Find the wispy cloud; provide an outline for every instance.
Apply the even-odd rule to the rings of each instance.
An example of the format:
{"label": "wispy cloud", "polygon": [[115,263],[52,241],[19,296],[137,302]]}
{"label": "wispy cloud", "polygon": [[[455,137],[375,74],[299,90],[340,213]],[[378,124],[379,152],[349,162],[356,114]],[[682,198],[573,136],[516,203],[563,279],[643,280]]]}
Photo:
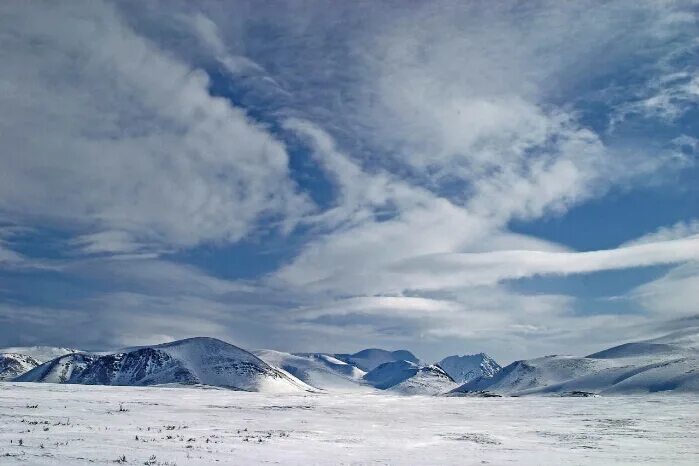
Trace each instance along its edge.
{"label": "wispy cloud", "polygon": [[119,230],[119,248],[141,242],[187,247],[205,241],[236,241],[255,229],[260,218],[280,216],[291,223],[309,207],[289,177],[285,145],[227,100],[209,94],[210,79],[205,73],[177,60],[129,28],[112,6],[99,2],[64,4],[17,4],[4,6],[2,45],[4,49],[1,106],[6,109],[0,122],[4,145],[8,153],[22,153],[22,157],[4,159],[0,183],[0,208],[20,221],[28,215],[56,225],[76,224],[90,230],[83,239],[91,238],[89,248],[104,249],[106,237]]}
{"label": "wispy cloud", "polygon": [[[387,2],[333,3],[310,1],[301,8],[287,2],[132,3],[128,2],[7,3],[0,6],[1,95],[0,217],[14,225],[60,232],[59,251],[47,252],[28,240],[27,257],[0,235],[0,262],[16,284],[40,279],[51,290],[72,282],[79,291],[45,308],[9,289],[0,311],[5,332],[24,333],[35,339],[65,338],[73,330],[60,319],[74,319],[92,331],[84,343],[133,344],[203,333],[234,336],[242,344],[286,344],[288,349],[315,349],[309,345],[349,345],[410,342],[432,352],[468,341],[501,354],[547,352],[562,345],[583,347],[620,338],[631,328],[644,333],[667,314],[679,316],[696,312],[696,265],[699,255],[696,221],[689,218],[606,249],[578,251],[569,246],[511,230],[514,221],[533,222],[567,214],[571,209],[620,189],[672,189],[672,176],[694,168],[695,141],[674,125],[697,106],[696,39],[692,2],[547,2],[515,6],[508,3],[435,1],[402,8]],[[663,276],[620,296],[638,308],[620,322],[615,315],[576,309],[576,298],[562,292],[521,293],[509,283],[524,278],[591,274],[660,265],[673,267]],[[217,275],[231,245],[253,249],[262,232],[274,231],[276,243],[295,242],[299,249],[270,266],[271,272],[243,281]],[[627,131],[641,120],[658,121],[666,131],[649,132],[654,144],[629,144]],[[5,265],[19,262],[41,266],[41,278]],[[325,188],[328,192],[321,206],[311,201]]]}

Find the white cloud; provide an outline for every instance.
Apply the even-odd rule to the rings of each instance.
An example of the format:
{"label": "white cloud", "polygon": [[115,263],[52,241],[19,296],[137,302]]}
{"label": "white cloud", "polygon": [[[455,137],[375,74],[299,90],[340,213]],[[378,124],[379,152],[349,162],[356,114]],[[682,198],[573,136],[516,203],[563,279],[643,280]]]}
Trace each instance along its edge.
{"label": "white cloud", "polygon": [[99,257],[95,259],[72,260],[59,264],[60,271],[79,278],[109,283],[112,290],[133,291],[147,295],[168,296],[183,295],[214,299],[221,299],[226,296],[262,294],[262,290],[251,283],[221,279],[211,275],[195,267],[144,255],[138,256]]}
{"label": "white cloud", "polygon": [[2,27],[3,73],[0,79],[0,103],[5,111],[0,121],[4,150],[0,162],[0,208],[17,218],[29,217],[60,224],[74,223],[101,237],[99,244],[92,240],[92,248],[103,248],[105,236],[119,230],[119,248],[139,242],[179,246],[188,246],[207,241],[237,241],[255,228],[260,217],[280,217],[290,223],[308,208],[307,202],[297,191],[288,174],[288,158],[284,146],[262,127],[224,99],[213,97],[208,92],[209,80],[206,74],[174,59],[151,42],[134,33],[109,6],[99,2],[63,4],[3,4]]}
{"label": "white cloud", "polygon": [[294,286],[304,285],[313,289],[352,293],[378,293],[395,290],[394,278],[386,266],[408,257],[449,252],[457,250],[489,233],[488,225],[444,199],[433,199],[432,201],[402,212],[395,218],[383,221],[368,221],[347,229],[334,232],[318,239],[305,248],[293,262],[279,270],[275,277]]}
{"label": "white cloud", "polygon": [[[23,229],[12,225],[4,225],[0,224],[0,263],[10,264],[14,265],[26,261],[23,255],[13,250],[9,243],[8,239],[10,239]],[[2,221],[1,217],[0,221]]]}
{"label": "white cloud", "polygon": [[[528,250],[505,250],[474,253],[458,252],[459,248],[469,245],[468,240],[486,242],[484,237],[453,236],[449,239],[439,240],[443,228],[448,229],[448,225],[437,220],[446,216],[453,222],[455,217],[433,207],[429,215],[425,212],[413,212],[414,221],[421,223],[386,222],[332,236],[328,242],[314,245],[308,249],[293,263],[280,271],[277,277],[296,286],[307,286],[310,290],[357,293],[401,293],[408,290],[442,290],[468,286],[493,285],[506,280],[526,278],[538,275],[567,275],[666,264],[680,263],[699,260],[699,236],[648,242],[606,250],[580,252]],[[452,231],[458,231],[459,224],[451,224]]]}
{"label": "white cloud", "polygon": [[113,231],[103,231],[79,236],[72,241],[81,251],[88,254],[111,253],[133,253],[141,251],[143,246],[135,241],[131,234],[121,231],[111,230]]}
{"label": "white cloud", "polygon": [[23,256],[20,254],[7,248],[0,243],[0,263],[6,262],[7,263],[15,263],[23,261]]}
{"label": "white cloud", "polygon": [[[641,96],[636,100],[629,102],[618,109],[614,121],[614,125],[634,114],[662,119],[670,121],[678,118],[690,109],[699,105],[699,75],[697,71],[691,71],[673,72],[651,81],[641,92]],[[699,41],[696,47],[699,51]]]}
{"label": "white cloud", "polygon": [[695,262],[676,267],[658,279],[642,285],[629,292],[628,297],[653,313],[667,317],[674,316],[683,316],[699,314],[699,263]]}
{"label": "white cloud", "polygon": [[456,253],[414,257],[392,266],[388,270],[401,275],[405,287],[413,289],[439,289],[457,287],[464,283],[472,285],[481,285],[494,284],[504,280],[525,278],[540,275],[564,275],[657,265],[699,261],[699,235],[683,239],[651,242],[607,250],[578,252],[524,251],[499,251],[483,253]]}
{"label": "white cloud", "polygon": [[[407,290],[453,288],[462,285],[468,286],[494,284],[506,279],[522,278],[540,274],[571,274],[696,260],[699,253],[696,237],[674,242],[661,241],[643,246],[630,246],[608,251],[572,252],[546,242],[508,233],[502,226],[513,217],[538,218],[546,209],[565,210],[570,202],[589,188],[594,169],[579,169],[575,164],[590,149],[593,153],[589,160],[599,160],[601,154],[597,138],[587,130],[560,145],[571,145],[561,156],[549,155],[547,161],[537,159],[520,162],[528,171],[523,175],[515,170],[502,168],[496,175],[481,177],[476,183],[476,193],[465,208],[381,172],[368,174],[337,149],[331,137],[319,128],[306,122],[292,121],[286,126],[311,138],[319,163],[335,178],[340,191],[338,206],[330,211],[348,220],[356,210],[364,212],[358,219],[313,241],[290,263],[276,273],[273,277],[290,286],[304,286],[313,291],[366,294],[401,293]],[[377,207],[388,203],[399,206],[394,216],[380,221],[372,215]]]}
{"label": "white cloud", "polygon": [[237,74],[251,73],[254,74],[267,74],[263,68],[258,64],[246,57],[241,55],[234,55],[230,53],[220,34],[218,27],[214,21],[210,18],[201,13],[183,16],[183,20],[190,24],[195,34],[203,44],[203,45],[209,49],[215,59],[225,66],[230,73]]}
{"label": "white cloud", "polygon": [[642,244],[686,238],[693,236],[699,235],[699,220],[693,218],[692,220],[680,221],[674,224],[674,225],[662,227],[654,232],[645,235],[632,241],[625,243],[624,246],[628,246]]}

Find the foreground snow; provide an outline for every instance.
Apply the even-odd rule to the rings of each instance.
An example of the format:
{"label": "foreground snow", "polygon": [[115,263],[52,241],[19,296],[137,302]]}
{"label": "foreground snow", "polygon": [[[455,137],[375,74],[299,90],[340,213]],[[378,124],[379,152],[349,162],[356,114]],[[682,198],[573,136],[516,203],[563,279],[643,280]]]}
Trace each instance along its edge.
{"label": "foreground snow", "polygon": [[696,438],[699,415],[699,399],[695,396],[665,396],[578,398],[540,397],[514,398],[469,398],[413,397],[353,393],[280,395],[197,388],[124,387],[18,383],[0,383],[0,464],[107,464],[124,456],[127,464],[256,464],[266,462],[286,464],[512,464],[699,464],[699,449]]}

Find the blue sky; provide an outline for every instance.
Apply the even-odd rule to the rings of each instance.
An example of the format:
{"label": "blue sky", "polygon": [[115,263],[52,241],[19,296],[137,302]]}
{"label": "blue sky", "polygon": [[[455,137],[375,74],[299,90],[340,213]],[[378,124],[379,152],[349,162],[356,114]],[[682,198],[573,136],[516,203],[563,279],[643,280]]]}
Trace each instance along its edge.
{"label": "blue sky", "polygon": [[581,353],[678,328],[699,314],[699,52],[696,2],[383,2],[240,2],[13,2],[0,5],[0,140],[0,345],[56,344],[95,349],[159,342],[196,335],[214,335],[245,347],[301,351],[353,351],[364,347],[409,348],[427,360],[454,353],[488,352],[502,361],[551,353]]}

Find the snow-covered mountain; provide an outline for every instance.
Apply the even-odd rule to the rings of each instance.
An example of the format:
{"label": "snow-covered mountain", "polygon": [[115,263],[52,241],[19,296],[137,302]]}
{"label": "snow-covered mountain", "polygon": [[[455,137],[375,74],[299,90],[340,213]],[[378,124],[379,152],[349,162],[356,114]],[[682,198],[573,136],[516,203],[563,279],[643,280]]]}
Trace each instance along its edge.
{"label": "snow-covered mountain", "polygon": [[582,357],[555,355],[515,362],[503,368],[485,354],[446,357],[436,365],[423,365],[411,352],[368,349],[354,354],[286,353],[269,350],[258,350],[254,354],[214,338],[193,338],[160,345],[132,348],[112,353],[84,353],[64,348],[43,347],[11,348],[16,351],[0,354],[0,380],[107,385],[127,385],[198,384],[250,391],[283,392],[313,391],[384,390],[397,393],[433,395],[447,393],[454,396],[484,392],[503,395],[553,394],[629,394],[659,392],[699,392],[699,328],[694,327],[650,340],[627,343]]}
{"label": "snow-covered mountain", "polygon": [[287,392],[312,391],[312,387],[283,371],[269,365],[251,353],[217,339],[200,337],[187,339],[150,347],[144,347],[131,351],[99,356],[80,353],[66,355],[48,362],[18,377],[14,381],[27,382],[44,382],[111,385],[200,384],[248,391]]}
{"label": "snow-covered mountain", "polygon": [[369,372],[364,376],[364,380],[376,388],[384,390],[400,383],[413,376],[418,372],[419,366],[413,362],[402,360],[389,362],[382,364],[373,370]]}
{"label": "snow-covered mountain", "polygon": [[251,352],[270,365],[284,370],[305,383],[318,389],[331,390],[353,390],[360,389],[364,386],[362,378],[366,373],[355,366],[340,360],[331,355],[319,353],[301,353],[293,354],[271,350],[256,350]]}
{"label": "snow-covered mountain", "polygon": [[364,380],[379,389],[410,395],[434,395],[447,392],[457,386],[456,382],[442,369],[436,365],[421,366],[411,361],[402,360],[384,363],[365,375]]}
{"label": "snow-covered mountain", "polygon": [[355,366],[363,371],[368,372],[387,362],[400,361],[409,361],[417,364],[420,361],[410,351],[404,350],[391,351],[373,348],[363,350],[353,354],[336,354],[335,358]]}
{"label": "snow-covered mountain", "polygon": [[85,353],[71,353],[59,357],[42,364],[15,378],[14,381],[23,382],[73,383],[79,383],[80,374],[99,357],[97,356]]}
{"label": "snow-covered mountain", "polygon": [[40,364],[37,360],[27,355],[15,353],[0,353],[0,380],[10,380],[36,367]]}
{"label": "snow-covered mountain", "polygon": [[67,354],[79,352],[77,349],[58,347],[46,346],[27,346],[25,347],[14,347],[0,348],[0,353],[13,353],[28,356],[40,363],[43,363]]}
{"label": "snow-covered mountain", "polygon": [[456,355],[447,357],[441,360],[438,364],[454,381],[463,384],[481,376],[487,378],[493,377],[501,368],[499,364],[485,353],[460,356]]}
{"label": "snow-covered mountain", "polygon": [[681,338],[673,339],[671,335],[658,339],[624,344],[583,357],[563,356],[549,356],[528,360],[517,361],[505,367],[493,377],[480,377],[464,384],[453,391],[452,395],[481,391],[510,395],[545,394],[563,394],[587,392],[597,394],[629,394],[659,392],[699,392],[699,351],[691,345],[685,346],[689,334],[682,331]]}

